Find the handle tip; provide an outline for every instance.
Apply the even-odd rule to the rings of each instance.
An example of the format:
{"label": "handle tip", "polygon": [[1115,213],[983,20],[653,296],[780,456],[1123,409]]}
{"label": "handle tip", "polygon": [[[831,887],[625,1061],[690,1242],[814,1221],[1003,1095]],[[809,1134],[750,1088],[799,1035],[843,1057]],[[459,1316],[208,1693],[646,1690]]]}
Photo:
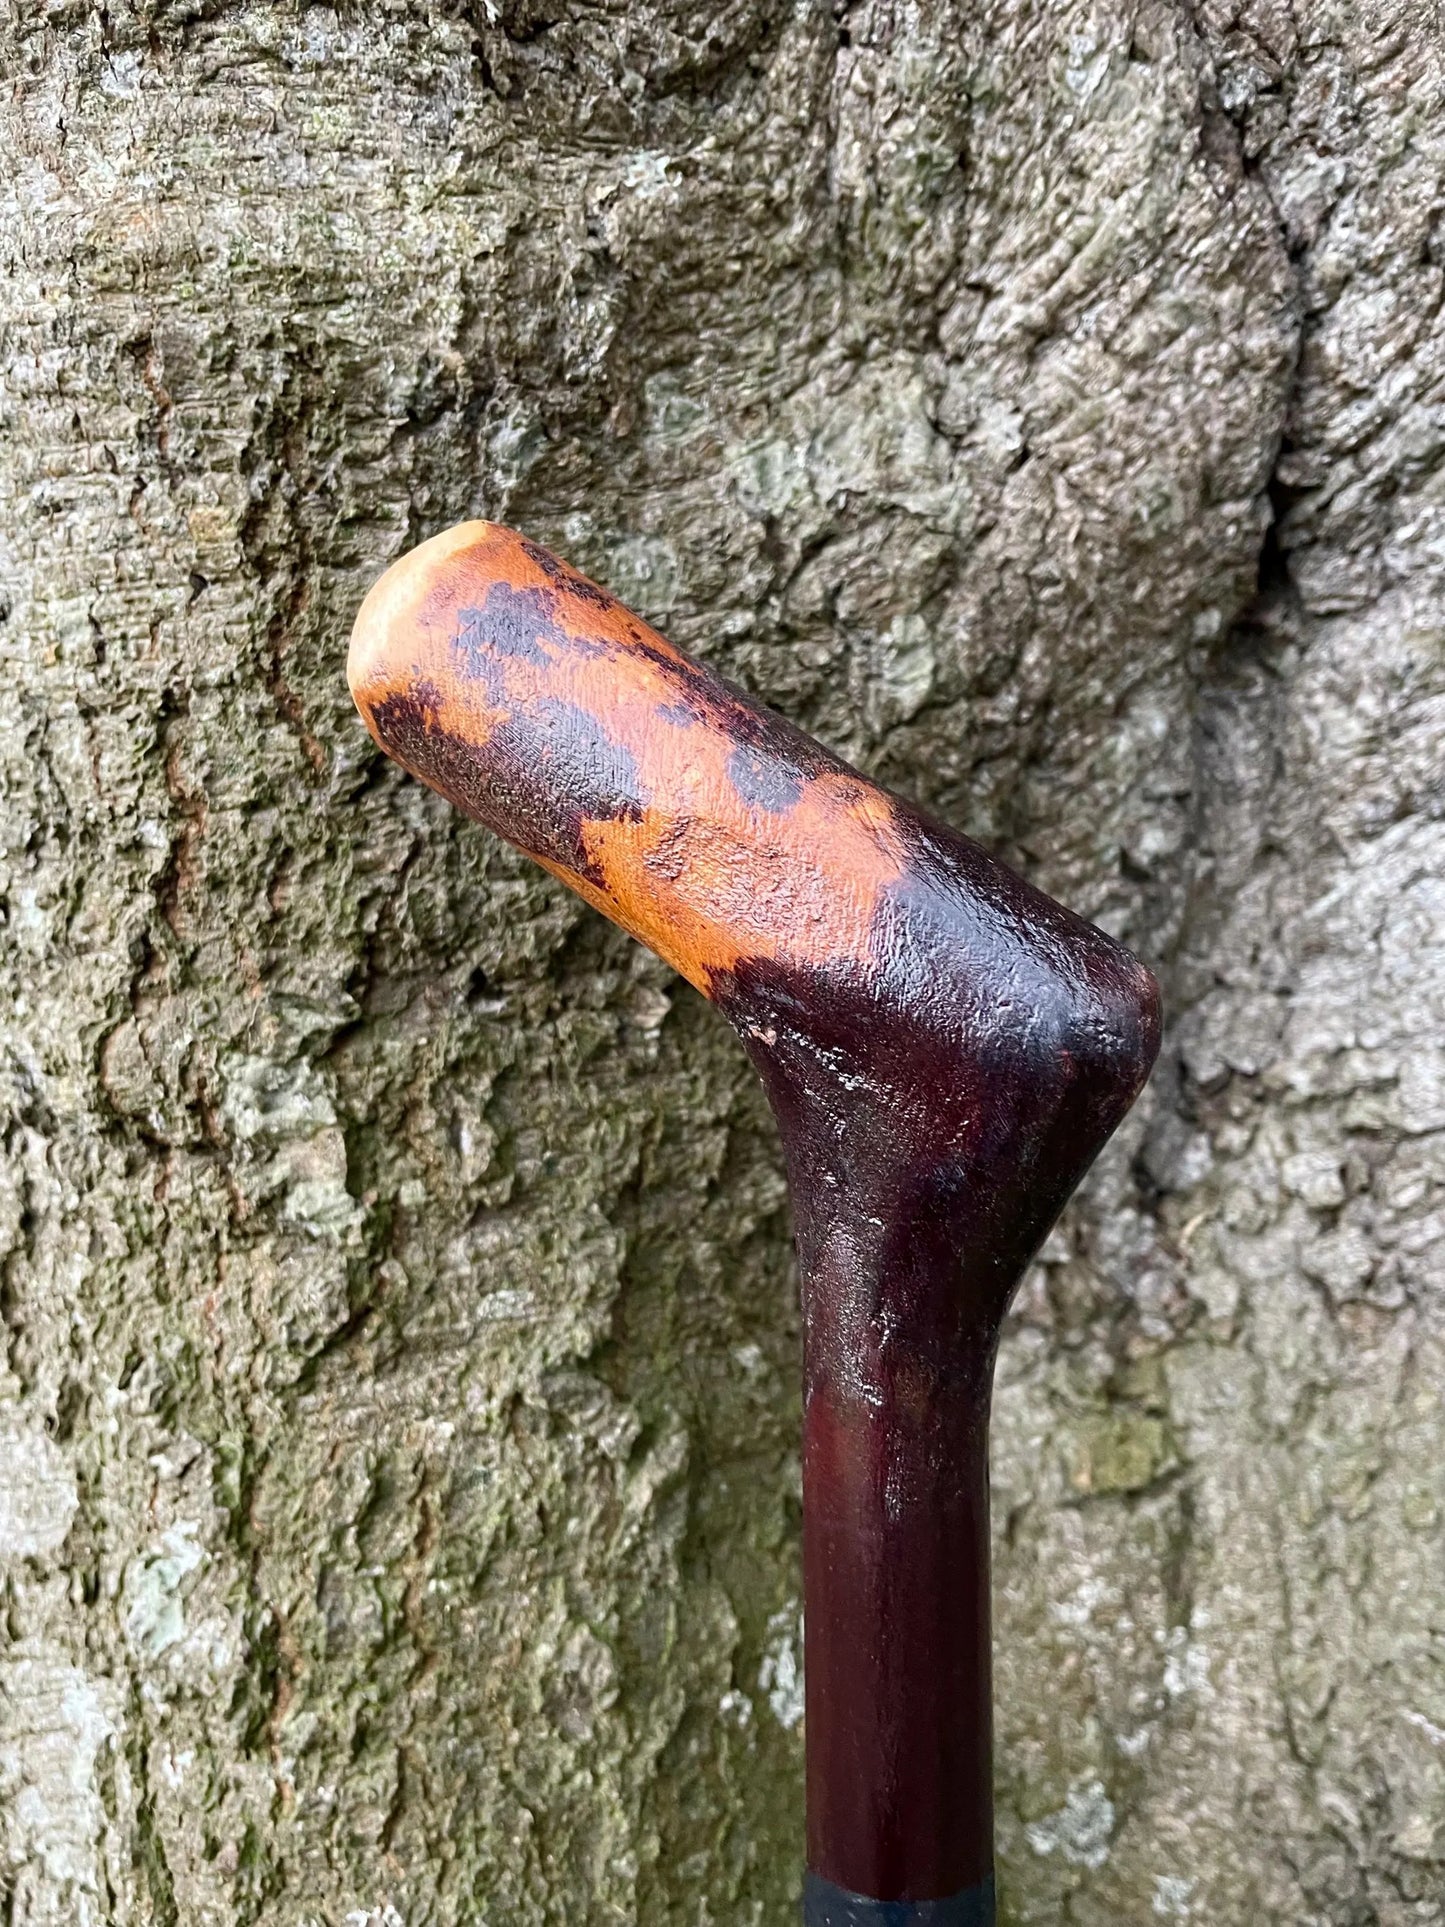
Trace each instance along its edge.
{"label": "handle tip", "polygon": [[432,591],[445,577],[453,558],[484,543],[496,531],[491,523],[472,519],[432,537],[400,556],[373,585],[361,606],[352,629],[347,658],[347,679],[355,703],[368,724],[376,704],[389,689],[394,687],[408,665],[399,658],[413,647],[418,621],[425,622],[425,602]]}

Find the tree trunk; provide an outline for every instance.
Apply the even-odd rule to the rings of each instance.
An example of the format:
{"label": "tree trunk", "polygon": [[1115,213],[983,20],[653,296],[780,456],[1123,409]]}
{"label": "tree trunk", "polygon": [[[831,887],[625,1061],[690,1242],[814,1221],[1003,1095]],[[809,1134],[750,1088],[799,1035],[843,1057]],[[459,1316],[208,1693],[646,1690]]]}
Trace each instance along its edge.
{"label": "tree trunk", "polygon": [[310,1927],[769,1927],[792,1920],[801,1847],[797,1325],[779,1147],[742,1052],[701,1000],[546,878],[377,758],[346,696],[344,639],[364,589],[405,546],[467,514],[522,525],[834,747],[978,836],[1139,949],[1164,978],[1172,1028],[1156,1083],[1030,1276],[1001,1361],[994,1448],[1001,1884],[1009,1923],[1445,1923],[1445,1403],[1445,892],[1442,300],[1445,26],[1435,0],[861,0],[341,6],[13,0],[5,36],[4,679],[0,689],[0,1281],[7,1350],[0,1392],[0,1882],[11,1922]]}

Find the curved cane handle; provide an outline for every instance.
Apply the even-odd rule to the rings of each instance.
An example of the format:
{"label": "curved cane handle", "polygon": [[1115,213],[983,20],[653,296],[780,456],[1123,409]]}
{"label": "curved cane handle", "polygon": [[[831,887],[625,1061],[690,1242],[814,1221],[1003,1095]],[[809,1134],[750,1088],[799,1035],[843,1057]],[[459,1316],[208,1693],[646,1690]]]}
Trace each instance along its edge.
{"label": "curved cane handle", "polygon": [[1026,1262],[1143,1084],[1158,1045],[1159,1009],[1155,981],[1122,947],[1021,880],[972,842],[881,788],[678,650],[601,589],[522,536],[480,521],[433,538],[396,564],[367,596],[353,631],[348,673],[357,705],[381,748],[462,808],[527,852],[676,967],[732,1020],[764,1081],[785,1142],[799,1254],[805,1326],[804,1522],[809,1918],[814,1927],[913,1922],[959,1927],[992,1918],[986,1413],[999,1323]]}

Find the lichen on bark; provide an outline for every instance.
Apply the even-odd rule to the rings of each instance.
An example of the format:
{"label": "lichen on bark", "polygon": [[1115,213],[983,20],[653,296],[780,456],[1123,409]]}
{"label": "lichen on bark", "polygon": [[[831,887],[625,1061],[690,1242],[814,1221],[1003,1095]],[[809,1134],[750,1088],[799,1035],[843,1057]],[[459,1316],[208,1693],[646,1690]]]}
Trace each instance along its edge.
{"label": "lichen on bark", "polygon": [[696,651],[1124,936],[1161,970],[1174,1023],[1154,1088],[1031,1274],[1003,1352],[996,1427],[1000,1845],[1007,1921],[1288,1920],[1422,1927],[1445,1920],[1445,1687],[1438,1642],[1445,1068],[1439,840],[1442,34],[1430,9],[1249,0],[864,0],[858,5],[320,5],[16,3],[6,21],[0,749],[0,1301],[7,1344],[0,1384],[0,1889],[15,1923],[756,1923],[792,1919],[800,1845],[796,1319],[781,1168],[766,1110],[732,1039],[696,996],[548,881],[377,759],[345,696],[344,637],[365,587],[409,543],[471,513],[526,526]]}

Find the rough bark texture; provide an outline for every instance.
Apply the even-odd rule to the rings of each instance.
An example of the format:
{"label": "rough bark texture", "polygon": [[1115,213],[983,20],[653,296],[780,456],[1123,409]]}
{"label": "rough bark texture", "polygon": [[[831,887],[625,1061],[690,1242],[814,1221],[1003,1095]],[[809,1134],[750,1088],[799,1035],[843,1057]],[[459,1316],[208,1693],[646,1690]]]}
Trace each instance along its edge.
{"label": "rough bark texture", "polygon": [[520,523],[827,741],[988,841],[1157,963],[1174,1020],[1161,1074],[1024,1291],[1001,1367],[995,1454],[1002,1879],[1006,1920],[1417,1927],[1445,1921],[1445,1323],[1439,1294],[1445,1187],[1445,502],[1445,21],[1435,0],[555,0],[319,7],[14,0],[4,27],[4,322],[0,1283],[7,1351],[0,1387],[0,1882],[11,1923],[772,1927],[792,1919],[800,1840],[796,1325],[778,1148],[742,1053],[701,1001],[544,878],[377,759],[346,698],[343,642],[363,589],[402,547],[468,513]]}

